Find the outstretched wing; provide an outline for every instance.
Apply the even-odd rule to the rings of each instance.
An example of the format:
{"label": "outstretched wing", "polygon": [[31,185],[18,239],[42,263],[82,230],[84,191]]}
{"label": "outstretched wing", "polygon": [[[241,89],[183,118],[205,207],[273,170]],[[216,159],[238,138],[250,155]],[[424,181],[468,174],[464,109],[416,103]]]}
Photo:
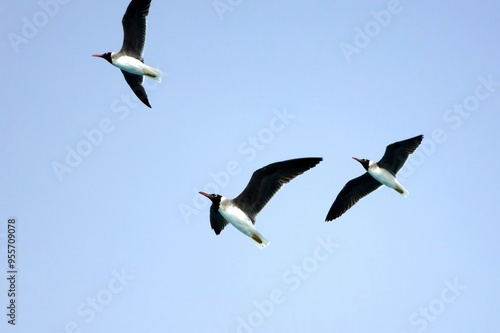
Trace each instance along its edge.
{"label": "outstretched wing", "polygon": [[423,134],[415,137],[405,140],[393,143],[387,146],[385,153],[379,162],[377,163],[379,167],[385,168],[389,171],[394,175],[400,170],[408,158],[410,154],[414,152],[423,140]]}
{"label": "outstretched wing", "polygon": [[256,216],[281,187],[297,176],[314,167],[323,159],[321,158],[302,158],[273,163],[255,171],[245,189],[233,200],[250,218],[254,223]]}
{"label": "outstretched wing", "polygon": [[142,84],[144,77],[141,75],[132,74],[122,70],[123,75],[126,81],[129,85],[135,94],[144,104],[150,108],[151,108],[146,92]]}
{"label": "outstretched wing", "polygon": [[124,38],[121,52],[143,61],[143,53],[146,37],[147,24],[146,19],[150,8],[151,0],[132,0],[127,8],[122,20],[122,24],[124,33]]}
{"label": "outstretched wing", "polygon": [[220,233],[225,227],[228,223],[225,219],[219,212],[217,208],[212,204],[210,210],[210,223],[212,228],[216,234],[217,235],[221,234]]}
{"label": "outstretched wing", "polygon": [[362,175],[347,182],[333,203],[326,217],[325,221],[330,221],[339,217],[343,214],[361,199],[372,192],[379,188],[382,184],[379,182],[366,172]]}

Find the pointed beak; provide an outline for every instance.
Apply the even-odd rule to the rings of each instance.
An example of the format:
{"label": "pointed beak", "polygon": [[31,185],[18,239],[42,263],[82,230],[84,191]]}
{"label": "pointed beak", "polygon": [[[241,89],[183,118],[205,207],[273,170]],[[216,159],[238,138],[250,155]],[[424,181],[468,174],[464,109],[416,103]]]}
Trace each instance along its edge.
{"label": "pointed beak", "polygon": [[361,163],[361,160],[355,157],[353,157],[353,159]]}
{"label": "pointed beak", "polygon": [[200,192],[198,193],[208,198],[210,198],[210,195],[208,193],[202,192]]}
{"label": "pointed beak", "polygon": [[102,59],[103,55],[101,54],[95,54],[91,56],[96,57],[101,57]]}

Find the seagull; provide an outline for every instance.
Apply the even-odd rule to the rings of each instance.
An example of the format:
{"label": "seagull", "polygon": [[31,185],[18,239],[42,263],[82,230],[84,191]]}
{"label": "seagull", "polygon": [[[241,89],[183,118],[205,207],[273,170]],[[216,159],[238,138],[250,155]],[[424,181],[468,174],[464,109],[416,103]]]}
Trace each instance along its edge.
{"label": "seagull", "polygon": [[151,108],[145,89],[142,85],[144,76],[150,77],[156,81],[161,83],[161,71],[143,63],[143,53],[146,36],[146,17],[149,11],[151,0],[132,0],[129,5],[123,17],[122,22],[124,33],[124,38],[122,47],[119,52],[109,52],[102,54],[95,54],[92,56],[103,58],[113,65],[121,69],[125,79],[137,97],[146,105]]}
{"label": "seagull", "polygon": [[353,159],[359,162],[367,171],[362,175],[349,181],[340,192],[331,207],[326,217],[326,221],[330,221],[339,217],[360,200],[383,185],[385,185],[395,190],[404,197],[407,197],[409,193],[396,178],[396,174],[402,167],[408,158],[417,148],[423,139],[423,134],[418,136],[391,144],[386,147],[385,153],[379,162],[375,162],[367,159],[360,159],[353,157]]}
{"label": "seagull", "polygon": [[287,183],[297,176],[314,167],[323,160],[321,158],[299,158],[273,163],[255,171],[245,189],[235,199],[229,199],[218,194],[210,194],[203,192],[198,192],[213,201],[210,210],[210,219],[211,227],[218,236],[229,222],[240,231],[252,239],[259,248],[263,248],[271,244],[254,226],[256,216],[283,185]]}

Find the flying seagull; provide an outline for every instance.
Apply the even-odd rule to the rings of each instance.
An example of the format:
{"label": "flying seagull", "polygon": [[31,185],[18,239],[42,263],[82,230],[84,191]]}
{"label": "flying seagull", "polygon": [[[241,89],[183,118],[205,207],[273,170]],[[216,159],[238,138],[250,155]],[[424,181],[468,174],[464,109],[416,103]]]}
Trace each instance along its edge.
{"label": "flying seagull", "polygon": [[331,207],[326,217],[326,221],[330,221],[339,217],[360,200],[364,197],[377,189],[383,184],[395,190],[404,197],[407,197],[409,193],[396,178],[396,174],[402,167],[408,158],[417,148],[423,139],[423,134],[415,137],[388,145],[384,154],[380,161],[376,163],[373,161],[365,159],[360,159],[353,157],[353,159],[359,162],[367,171],[362,175],[349,181],[340,192]]}
{"label": "flying seagull", "polygon": [[149,11],[151,0],[132,0],[129,5],[123,17],[122,22],[124,33],[124,38],[122,47],[119,52],[109,52],[102,54],[95,54],[94,57],[99,57],[103,58],[113,65],[121,69],[125,79],[137,97],[146,105],[151,108],[145,89],[142,84],[145,75],[161,83],[161,71],[143,63],[143,53],[146,36],[146,17]]}
{"label": "flying seagull", "polygon": [[210,219],[211,227],[217,235],[221,232],[228,223],[230,223],[241,232],[248,236],[255,242],[258,247],[263,248],[270,244],[268,240],[254,227],[256,216],[283,185],[287,183],[297,176],[314,167],[323,159],[321,158],[300,158],[270,164],[254,172],[246,188],[235,199],[229,199],[218,194],[210,194],[203,192],[198,192],[213,201],[210,210]]}

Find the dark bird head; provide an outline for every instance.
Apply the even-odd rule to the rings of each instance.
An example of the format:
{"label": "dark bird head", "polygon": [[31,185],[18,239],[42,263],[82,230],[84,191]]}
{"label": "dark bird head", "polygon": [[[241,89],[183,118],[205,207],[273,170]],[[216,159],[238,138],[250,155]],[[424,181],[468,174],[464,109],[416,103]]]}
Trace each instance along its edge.
{"label": "dark bird head", "polygon": [[370,160],[364,159],[359,159],[355,157],[353,157],[353,159],[359,162],[365,169],[366,170],[368,170],[369,166]]}
{"label": "dark bird head", "polygon": [[218,194],[210,194],[203,192],[198,192],[202,195],[210,199],[215,206],[218,207],[220,203],[222,196]]}
{"label": "dark bird head", "polygon": [[110,63],[112,63],[111,56],[111,52],[106,52],[108,53],[100,54],[94,54],[93,57],[100,57],[106,60]]}

